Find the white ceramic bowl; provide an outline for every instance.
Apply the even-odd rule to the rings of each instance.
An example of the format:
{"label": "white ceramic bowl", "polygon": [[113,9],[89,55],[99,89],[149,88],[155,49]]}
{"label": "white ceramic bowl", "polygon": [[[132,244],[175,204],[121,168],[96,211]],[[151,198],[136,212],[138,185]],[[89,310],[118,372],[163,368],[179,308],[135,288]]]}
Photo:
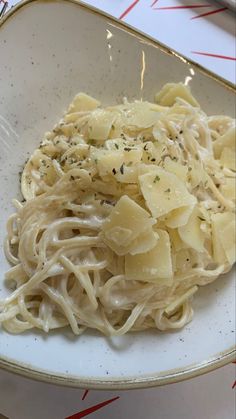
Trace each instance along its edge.
{"label": "white ceramic bowl", "polygon": [[[207,112],[234,115],[234,91],[231,87],[182,57],[107,16],[72,1],[51,1],[43,2],[36,0],[24,2],[11,11],[0,25],[0,298],[8,293],[3,284],[4,273],[8,268],[2,249],[6,221],[12,210],[11,199],[19,194],[18,174],[25,160],[39,143],[43,133],[56,123],[77,91],[84,91],[100,99],[106,104],[120,101],[122,97],[153,99],[155,92],[167,81],[182,81],[190,84],[194,94]],[[174,333],[159,333],[154,331],[132,334],[120,338],[108,339],[96,333],[88,333],[78,338],[72,337],[68,331],[58,331],[47,336],[33,331],[19,336],[9,335],[0,329],[0,366],[34,378],[74,386],[100,388],[130,388],[162,384],[182,380],[218,367],[233,359],[235,352],[235,306],[233,272],[216,280],[211,286],[202,288],[194,301],[195,315],[193,322],[182,330]]]}

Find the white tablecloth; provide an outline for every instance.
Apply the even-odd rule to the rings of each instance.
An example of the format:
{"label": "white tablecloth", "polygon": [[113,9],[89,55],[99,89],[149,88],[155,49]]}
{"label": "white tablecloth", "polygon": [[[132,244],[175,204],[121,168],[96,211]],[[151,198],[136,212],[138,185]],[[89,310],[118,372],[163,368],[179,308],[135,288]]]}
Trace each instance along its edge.
{"label": "white tablecloth", "polygon": [[[90,416],[95,419],[111,418],[118,419],[235,419],[235,394],[236,389],[235,374],[235,366],[231,364],[219,370],[189,381],[153,389],[129,391],[93,391],[85,392],[81,390],[58,387],[52,385],[35,382],[4,371],[0,371],[0,419],[3,415],[11,419],[64,419],[77,413],[73,419],[77,419]],[[235,84],[236,56],[235,29],[235,16],[222,5],[213,1],[175,0],[87,0],[86,2],[105,11],[150,35],[188,57],[227,79]],[[9,8],[18,1],[10,0]],[[0,0],[0,10],[2,5],[5,0]]]}

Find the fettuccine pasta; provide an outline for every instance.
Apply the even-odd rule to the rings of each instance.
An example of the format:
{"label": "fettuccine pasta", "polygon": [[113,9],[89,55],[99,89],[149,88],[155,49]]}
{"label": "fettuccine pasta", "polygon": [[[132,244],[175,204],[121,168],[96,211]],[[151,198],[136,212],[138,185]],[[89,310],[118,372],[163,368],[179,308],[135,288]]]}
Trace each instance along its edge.
{"label": "fettuccine pasta", "polygon": [[5,246],[6,257],[13,266],[6,274],[6,281],[13,290],[6,299],[0,302],[0,323],[8,332],[19,333],[34,328],[48,331],[69,325],[76,336],[88,328],[96,329],[107,335],[120,335],[153,327],[161,331],[180,328],[192,320],[193,312],[191,301],[198,288],[212,282],[221,274],[230,270],[235,260],[235,121],[228,116],[207,116],[187,87],[182,84],[169,83],[156,95],[155,103],[140,101],[129,102],[125,98],[122,104],[103,108],[97,100],[83,93],[77,95],[62,119],[51,132],[46,133],[41,143],[25,165],[21,180],[23,202],[14,201],[16,212],[8,219]]}

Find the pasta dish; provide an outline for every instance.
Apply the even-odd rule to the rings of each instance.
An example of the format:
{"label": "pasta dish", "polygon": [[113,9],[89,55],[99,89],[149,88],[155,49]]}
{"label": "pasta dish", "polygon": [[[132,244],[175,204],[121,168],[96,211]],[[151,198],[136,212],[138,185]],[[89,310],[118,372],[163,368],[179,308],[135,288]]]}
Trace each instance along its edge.
{"label": "pasta dish", "polygon": [[140,101],[129,102],[125,97],[122,104],[102,108],[98,101],[82,92],[76,96],[64,116],[51,132],[46,133],[41,143],[26,163],[21,178],[22,202],[14,200],[16,211],[8,220],[4,254],[13,266],[6,274],[6,281],[12,292],[0,303],[0,323],[4,329],[12,333],[20,333],[33,328],[41,329],[46,332],[69,325],[75,335],[79,335],[88,328],[96,329],[106,335],[120,335],[153,327],[161,331],[181,328],[193,318],[192,299],[199,287],[209,284],[221,274],[230,270],[235,261],[235,121],[227,116],[207,116],[191,93],[190,89],[182,84],[167,83],[155,97],[155,103]]}

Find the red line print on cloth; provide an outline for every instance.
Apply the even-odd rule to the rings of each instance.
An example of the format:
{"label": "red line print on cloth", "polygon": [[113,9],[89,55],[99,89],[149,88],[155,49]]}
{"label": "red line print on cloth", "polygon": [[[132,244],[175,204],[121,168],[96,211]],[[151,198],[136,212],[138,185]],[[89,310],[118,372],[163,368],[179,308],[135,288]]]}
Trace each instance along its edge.
{"label": "red line print on cloth", "polygon": [[66,418],[64,419],[81,419],[91,414],[100,409],[101,409],[107,405],[119,399],[119,396],[116,397],[103,402],[90,407],[73,415]]}
{"label": "red line print on cloth", "polygon": [[[8,2],[5,0],[0,0],[0,18],[4,15],[8,7]],[[2,8],[1,6],[2,4]]]}
{"label": "red line print on cloth", "polygon": [[228,9],[227,7],[223,7],[225,8],[216,9],[212,11],[198,15],[191,18],[191,20],[201,18],[206,16],[211,15],[222,12]]}
{"label": "red line print on cloth", "polygon": [[207,8],[212,7],[211,5],[201,4],[193,4],[195,5],[178,6],[173,6],[157,7],[152,10],[175,10],[186,9],[203,8]]}
{"label": "red line print on cloth", "polygon": [[121,19],[121,20],[126,16],[127,16],[130,11],[138,4],[140,0],[136,0],[132,3],[131,3],[129,7],[120,15],[119,19]]}
{"label": "red line print on cloth", "polygon": [[154,0],[150,6],[151,7],[152,7],[160,0]]}
{"label": "red line print on cloth", "polygon": [[227,56],[215,54],[203,52],[197,51],[191,51],[192,54],[203,55],[201,56],[206,56],[214,58],[218,58],[228,60],[236,61],[236,57]]}
{"label": "red line print on cloth", "polygon": [[[233,390],[236,386],[236,380],[235,380],[232,386],[232,388]],[[236,364],[236,361],[231,362],[234,364]]]}
{"label": "red line print on cloth", "polygon": [[85,399],[88,394],[89,390],[85,390],[82,397],[82,401],[85,400]]}

